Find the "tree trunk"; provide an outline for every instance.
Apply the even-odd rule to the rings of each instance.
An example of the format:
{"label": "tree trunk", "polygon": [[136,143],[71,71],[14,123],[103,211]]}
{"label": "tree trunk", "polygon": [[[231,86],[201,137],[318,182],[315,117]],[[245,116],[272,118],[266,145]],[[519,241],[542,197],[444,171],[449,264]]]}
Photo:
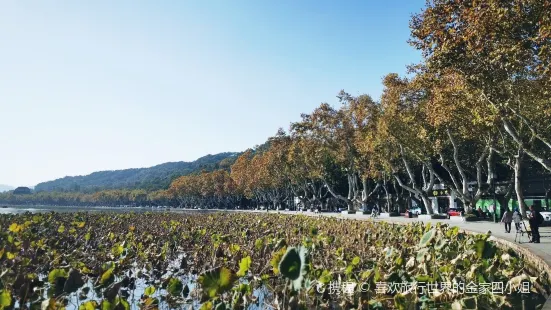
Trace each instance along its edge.
{"label": "tree trunk", "polygon": [[432,207],[432,203],[428,196],[425,192],[408,186],[403,183],[399,177],[399,176],[395,175],[395,179],[396,179],[399,185],[407,191],[413,194],[418,200],[420,199],[423,203],[427,212],[427,214],[431,215],[434,214],[433,208]]}
{"label": "tree trunk", "polygon": [[[501,208],[501,212],[499,215],[501,219],[506,207],[508,210],[508,203],[512,195],[513,191],[514,183],[514,177],[515,179],[514,175],[509,184],[506,192],[505,195],[498,197],[497,199],[500,204]],[[496,207],[496,211],[497,213],[497,209]]]}
{"label": "tree trunk", "polygon": [[526,205],[524,199],[521,179],[522,175],[522,167],[523,155],[524,153],[522,148],[519,148],[518,154],[515,157],[514,171],[515,175],[515,189],[519,207],[519,211],[520,211],[522,216],[526,218]]}
{"label": "tree trunk", "polygon": [[[344,197],[341,195],[335,192],[330,185],[326,180],[323,180],[324,183],[327,189],[332,196],[337,199],[346,203],[348,211],[354,211],[354,205],[353,200],[348,198],[349,197]],[[349,188],[351,180],[350,177],[348,178],[349,182]]]}
{"label": "tree trunk", "polygon": [[[519,147],[522,151],[524,153],[528,154],[532,159],[540,164],[545,170],[551,171],[551,161],[543,156],[536,155],[536,152],[531,149],[530,146],[523,142],[521,136],[517,130],[509,120],[503,119],[502,121],[504,129]],[[536,138],[533,134],[531,140]],[[539,140],[545,143],[545,141]]]}
{"label": "tree trunk", "polygon": [[351,200],[353,197],[353,185],[354,187],[353,180],[353,176],[349,174],[348,175],[347,177],[348,181],[348,197],[347,195],[348,200]]}
{"label": "tree trunk", "polygon": [[427,194],[428,192],[432,191],[433,185],[434,185],[435,173],[429,163],[421,162],[429,171],[429,179],[428,183],[423,174],[424,184],[423,188],[419,188],[416,181],[415,176],[406,157],[403,146],[400,144],[400,152],[405,169],[410,180],[411,186],[405,185],[397,174],[394,174],[395,179],[402,188],[411,193],[415,195],[417,198],[422,199],[423,203],[428,214],[432,215],[434,212],[432,208],[432,204]]}
{"label": "tree trunk", "polygon": [[426,195],[422,195],[421,197],[426,209],[428,214],[430,215],[434,214],[434,212],[432,206],[432,202]]}
{"label": "tree trunk", "polygon": [[390,196],[387,185],[386,178],[384,178],[383,181],[383,188],[385,192],[385,199],[386,199],[385,203],[386,211],[390,213],[391,211],[391,203]]}

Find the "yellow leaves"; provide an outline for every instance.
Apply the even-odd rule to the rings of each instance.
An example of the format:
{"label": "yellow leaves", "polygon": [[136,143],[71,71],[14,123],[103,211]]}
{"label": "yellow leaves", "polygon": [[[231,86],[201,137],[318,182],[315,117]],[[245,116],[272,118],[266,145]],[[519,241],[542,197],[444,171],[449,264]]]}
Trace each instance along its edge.
{"label": "yellow leaves", "polygon": [[[170,187],[170,191],[177,197],[184,198],[197,198],[218,197],[235,195],[237,185],[228,172],[224,170],[217,170],[212,172],[204,172],[200,174],[183,176],[173,181]],[[236,163],[242,159],[243,154],[237,159]],[[232,175],[234,168],[232,165]]]}
{"label": "yellow leaves", "polygon": [[79,268],[79,271],[84,274],[88,274],[93,272],[88,268],[89,267],[84,266],[83,266]]}
{"label": "yellow leaves", "polygon": [[11,292],[9,290],[5,289],[1,290],[3,291],[0,291],[0,309],[4,309],[10,307],[12,302]]}
{"label": "yellow leaves", "polygon": [[274,253],[272,258],[270,261],[270,265],[272,266],[274,274],[279,274],[279,263],[285,254],[287,250],[287,247],[282,247],[281,249],[275,252]]}
{"label": "yellow leaves", "polygon": [[4,253],[7,255],[5,255],[6,259],[11,260],[15,258],[15,254],[8,251],[9,252],[5,252],[5,251],[5,249],[1,249],[0,252],[0,260],[3,257]]}
{"label": "yellow leaves", "polygon": [[234,255],[240,251],[240,246],[237,244],[231,244],[229,247],[230,252]]}
{"label": "yellow leaves", "polygon": [[111,282],[114,278],[114,268],[109,268],[111,269],[106,270],[101,276],[99,280],[99,284],[104,285],[105,285]]}
{"label": "yellow leaves", "polygon": [[74,222],[71,224],[78,228],[82,228],[87,224],[84,222],[75,222],[77,221]]}
{"label": "yellow leaves", "polygon": [[20,225],[16,223],[12,223],[9,227],[8,230],[11,232],[17,233],[22,231],[24,228],[24,226],[22,225]]}
{"label": "yellow leaves", "polygon": [[122,244],[115,244],[112,249],[112,251],[111,251],[115,258],[117,258],[124,252],[124,248]]}
{"label": "yellow leaves", "polygon": [[250,257],[251,256],[247,256],[242,259],[239,264],[240,268],[238,272],[237,271],[237,276],[241,277],[245,276],[251,265],[252,261]]}
{"label": "yellow leaves", "polygon": [[232,286],[236,279],[235,274],[231,270],[223,267],[213,270],[209,271],[199,276],[198,281],[205,293],[209,298],[214,298],[218,295],[230,290]]}
{"label": "yellow leaves", "polygon": [[93,301],[88,301],[83,303],[79,306],[78,310],[93,310],[97,309],[99,305],[98,304],[97,302],[92,300]]}

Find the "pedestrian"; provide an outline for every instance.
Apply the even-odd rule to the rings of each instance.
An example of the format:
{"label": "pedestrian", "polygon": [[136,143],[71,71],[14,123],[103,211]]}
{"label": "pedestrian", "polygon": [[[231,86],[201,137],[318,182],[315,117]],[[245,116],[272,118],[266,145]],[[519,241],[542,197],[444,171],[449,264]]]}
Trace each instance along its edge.
{"label": "pedestrian", "polygon": [[478,207],[477,211],[478,215],[476,216],[483,218],[485,218],[485,215],[482,210],[481,207]]}
{"label": "pedestrian", "polygon": [[536,210],[533,204],[530,208],[531,212],[529,216],[529,223],[531,231],[532,239],[529,243],[540,243],[540,240],[539,227],[543,222],[544,221],[543,217],[540,212]]}
{"label": "pedestrian", "polygon": [[371,216],[374,217],[378,217],[379,213],[379,210],[377,205],[374,205],[373,207]]}
{"label": "pedestrian", "polygon": [[515,224],[515,227],[517,232],[522,230],[521,227],[521,223],[523,219],[518,208],[515,208],[513,214],[512,218]]}
{"label": "pedestrian", "polygon": [[505,211],[502,218],[501,222],[504,223],[505,223],[505,231],[506,233],[510,233],[511,228],[511,224],[513,216],[512,212],[508,209],[510,208],[505,208]]}

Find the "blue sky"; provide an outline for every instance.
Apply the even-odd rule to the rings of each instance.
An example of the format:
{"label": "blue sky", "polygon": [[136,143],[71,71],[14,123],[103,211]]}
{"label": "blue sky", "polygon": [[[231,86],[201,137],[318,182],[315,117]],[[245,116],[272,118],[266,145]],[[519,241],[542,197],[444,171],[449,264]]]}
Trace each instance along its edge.
{"label": "blue sky", "polygon": [[32,186],[40,182],[71,175],[83,175],[96,171],[151,166],[170,161],[191,161],[204,155],[228,151],[241,151],[263,142],[278,129],[300,119],[300,113],[309,113],[322,102],[336,104],[336,94],[342,89],[355,95],[366,93],[378,99],[382,91],[381,78],[389,72],[404,74],[408,65],[419,61],[421,55],[407,44],[410,15],[421,10],[424,0],[381,1],[260,0],[114,1],[0,1],[0,184]]}

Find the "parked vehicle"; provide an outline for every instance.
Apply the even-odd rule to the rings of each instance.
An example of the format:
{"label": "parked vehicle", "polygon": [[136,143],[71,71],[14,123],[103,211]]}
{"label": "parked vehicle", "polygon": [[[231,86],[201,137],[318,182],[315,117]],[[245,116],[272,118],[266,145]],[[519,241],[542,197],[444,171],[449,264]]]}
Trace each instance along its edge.
{"label": "parked vehicle", "polygon": [[[543,222],[542,226],[547,226],[551,225],[551,211],[540,211],[540,213],[543,217],[544,218],[544,222]],[[532,211],[528,210],[526,212],[527,216],[529,216],[531,212]]]}
{"label": "parked vehicle", "polygon": [[453,216],[461,216],[462,212],[464,212],[464,209],[462,208],[450,208],[447,213],[448,217]]}
{"label": "parked vehicle", "polygon": [[544,222],[542,226],[546,226],[551,225],[551,212],[547,211],[541,211],[540,213],[543,217],[544,218]]}
{"label": "parked vehicle", "polygon": [[418,215],[422,214],[422,211],[420,207],[412,207],[409,211],[410,214],[414,215]]}

